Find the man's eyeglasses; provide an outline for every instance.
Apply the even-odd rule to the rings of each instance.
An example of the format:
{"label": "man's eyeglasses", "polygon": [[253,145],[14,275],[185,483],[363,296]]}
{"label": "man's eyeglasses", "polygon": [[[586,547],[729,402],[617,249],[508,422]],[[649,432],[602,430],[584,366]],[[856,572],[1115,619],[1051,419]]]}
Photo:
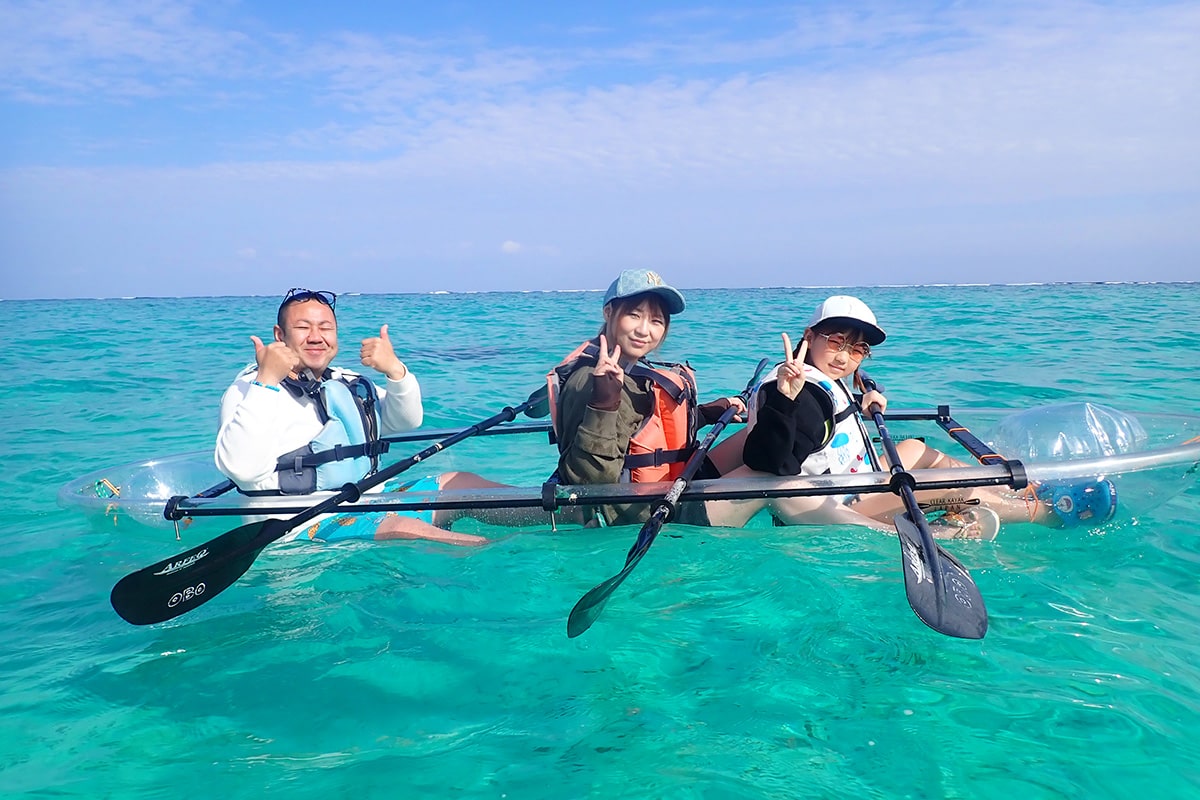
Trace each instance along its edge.
{"label": "man's eyeglasses", "polygon": [[824,334],[815,334],[824,338],[829,349],[839,352],[848,352],[853,359],[860,360],[870,357],[871,349],[866,342],[851,342],[849,338],[842,333]]}
{"label": "man's eyeglasses", "polygon": [[292,288],[286,294],[281,304],[281,308],[292,302],[302,302],[310,300],[315,300],[332,308],[335,307],[337,295],[329,291],[316,291],[300,288]]}

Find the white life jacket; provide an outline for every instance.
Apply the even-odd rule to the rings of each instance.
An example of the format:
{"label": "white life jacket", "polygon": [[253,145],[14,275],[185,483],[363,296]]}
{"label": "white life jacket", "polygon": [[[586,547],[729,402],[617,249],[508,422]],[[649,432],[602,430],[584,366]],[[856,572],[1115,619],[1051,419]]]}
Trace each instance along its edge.
{"label": "white life jacket", "polygon": [[[805,391],[818,391],[828,396],[833,407],[835,426],[821,449],[813,452],[806,458],[801,466],[801,475],[842,474],[873,470],[868,456],[869,440],[858,414],[859,408],[850,392],[842,382],[832,379],[813,366],[805,364]],[[748,429],[753,427],[757,421],[759,388],[765,383],[777,380],[781,363],[777,365],[762,378],[752,394],[748,410]]]}

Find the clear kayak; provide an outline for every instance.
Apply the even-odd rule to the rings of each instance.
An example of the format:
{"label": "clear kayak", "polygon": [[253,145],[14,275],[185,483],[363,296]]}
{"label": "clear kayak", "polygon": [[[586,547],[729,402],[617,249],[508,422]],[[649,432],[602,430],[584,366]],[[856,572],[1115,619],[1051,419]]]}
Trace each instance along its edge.
{"label": "clear kayak", "polygon": [[[1032,483],[1093,477],[1112,480],[1119,494],[1121,515],[1146,515],[1200,478],[1200,416],[1180,414],[1130,414],[1090,403],[1066,403],[1023,410],[963,408],[951,415],[948,405],[928,410],[891,410],[885,417],[894,438],[918,437],[961,460],[965,449],[978,466],[910,470],[918,490],[1007,485],[1015,490]],[[284,516],[299,513],[334,493],[330,492],[296,496],[244,496],[215,469],[211,451],[197,451],[101,469],[67,482],[58,493],[59,505],[117,521],[127,519],[152,528],[172,528],[175,521],[216,516]],[[337,506],[340,514],[433,509],[540,508],[546,510],[611,503],[655,503],[671,488],[669,482],[580,486],[559,484],[429,492],[385,492],[364,494],[358,501]],[[883,471],[846,475],[738,478],[692,482],[680,498],[683,503],[711,500],[891,492],[893,476]],[[497,426],[484,435],[546,433],[548,423],[516,423]],[[427,430],[389,439],[393,444],[443,438],[453,430]],[[553,464],[542,438],[535,450]]]}

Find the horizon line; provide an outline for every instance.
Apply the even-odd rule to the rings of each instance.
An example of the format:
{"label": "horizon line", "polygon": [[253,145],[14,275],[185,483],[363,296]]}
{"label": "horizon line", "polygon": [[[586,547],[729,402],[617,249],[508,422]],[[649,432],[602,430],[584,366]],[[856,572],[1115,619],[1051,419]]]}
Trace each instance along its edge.
{"label": "horizon line", "polygon": [[[1200,280],[1192,281],[1148,280],[1130,280],[1126,281],[1030,281],[997,283],[981,282],[957,283],[938,282],[934,283],[908,283],[865,285],[843,284],[783,285],[727,287],[679,287],[687,291],[750,291],[773,290],[836,289],[958,288],[1062,286],[1178,285],[1183,286],[1200,284]],[[433,290],[401,292],[369,292],[349,291],[336,293],[340,297],[371,296],[430,296],[445,295],[599,293],[606,290],[597,288],[571,288],[565,289]],[[215,299],[236,297],[255,298],[274,298],[276,294],[250,294],[205,295],[201,294],[171,295],[96,296],[13,298],[0,297],[0,302],[33,302],[99,300]]]}

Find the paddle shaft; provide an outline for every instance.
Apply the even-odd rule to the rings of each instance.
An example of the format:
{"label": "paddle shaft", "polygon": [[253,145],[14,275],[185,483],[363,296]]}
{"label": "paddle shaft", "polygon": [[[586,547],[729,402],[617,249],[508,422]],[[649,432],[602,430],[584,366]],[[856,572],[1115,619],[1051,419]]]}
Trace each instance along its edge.
{"label": "paddle shaft", "polygon": [[[921,544],[927,554],[933,554],[939,549],[930,530],[924,513],[920,508],[914,490],[915,480],[905,467],[887,428],[879,403],[872,403],[868,410],[872,417],[888,460],[892,491],[900,497],[910,517],[920,533]],[[933,582],[940,597],[944,591],[945,581],[938,558],[933,558],[929,560]],[[877,390],[877,383],[861,372],[859,376],[864,390]]]}
{"label": "paddle shaft", "polygon": [[414,455],[393,464],[355,483],[346,484],[334,495],[300,513],[288,521],[288,528],[280,536],[306,522],[331,510],[346,501],[355,502],[361,497],[362,493],[404,472],[441,451],[488,428],[513,419],[531,405],[533,401],[527,401],[517,407],[506,407],[500,412],[484,421],[475,424],[429,446]]}
{"label": "paddle shaft", "polygon": [[736,408],[731,405],[712,426],[710,430],[689,458],[683,470],[666,494],[657,502],[650,518],[639,533],[638,538],[627,555],[627,565],[638,556],[638,551],[648,549],[652,540],[661,528],[674,517],[679,498],[703,463],[711,446],[736,413]]}
{"label": "paddle shaft", "polygon": [[[872,402],[869,409],[888,459],[892,491],[900,497],[906,510],[906,514],[895,516],[894,523],[901,543],[904,563],[906,595],[913,610],[925,624],[941,633],[962,638],[983,638],[987,628],[987,616],[982,597],[965,567],[936,543],[915,495],[916,480],[905,468],[888,430],[880,406]],[[922,584],[927,580],[932,585],[933,609],[927,607],[928,595]],[[875,390],[877,385],[870,378],[860,375],[864,390]],[[953,574],[948,581],[946,573],[947,567]]]}
{"label": "paddle shaft", "polygon": [[[732,403],[714,424],[689,458],[680,474],[666,494],[656,505],[627,555],[625,566],[618,574],[595,587],[583,596],[575,605],[569,615],[567,623],[568,638],[573,638],[588,630],[602,611],[607,600],[645,555],[662,527],[674,514],[679,498],[705,459],[709,449],[738,411]],[[769,363],[766,358],[759,362],[752,377],[738,397],[746,404],[762,372]]]}
{"label": "paddle shaft", "polygon": [[[892,476],[891,488],[901,499],[907,511],[921,533],[921,542],[927,553],[933,553],[937,547],[924,514],[920,507],[914,492],[915,478],[906,470],[890,435],[878,403],[872,403],[869,410],[876,426],[889,463],[889,471]],[[932,559],[932,571],[934,582],[940,593],[945,583],[937,559]]]}

